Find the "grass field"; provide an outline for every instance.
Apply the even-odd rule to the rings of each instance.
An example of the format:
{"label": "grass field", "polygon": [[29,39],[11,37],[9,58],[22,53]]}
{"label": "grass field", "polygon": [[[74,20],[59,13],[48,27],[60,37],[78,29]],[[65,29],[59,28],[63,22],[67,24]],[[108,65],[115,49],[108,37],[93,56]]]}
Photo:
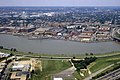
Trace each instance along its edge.
{"label": "grass field", "polygon": [[42,71],[39,70],[41,69],[36,68],[38,69],[36,69],[34,74],[32,74],[32,79],[30,80],[51,80],[51,75],[55,74],[56,73],[60,72],[70,67],[71,66],[70,62],[63,60],[65,61],[61,60],[42,60]]}
{"label": "grass field", "polygon": [[81,80],[85,79],[84,78],[84,77],[80,75],[76,70],[73,75],[74,75],[76,79]]}
{"label": "grass field", "polygon": [[89,66],[91,67],[89,67],[91,72],[95,72],[103,68],[106,68],[104,67],[111,65],[109,64],[113,64],[119,62],[120,62],[120,54],[118,54],[116,55],[103,57],[98,58],[94,63]]}
{"label": "grass field", "polygon": [[114,64],[114,65],[108,68],[102,72],[93,77],[93,79],[96,79],[104,75],[108,74],[108,73],[117,69],[120,68],[120,64]]}
{"label": "grass field", "polygon": [[[120,53],[117,52],[112,54],[112,53],[108,54],[108,56],[106,56],[107,54],[105,56],[103,55],[103,57],[98,57],[98,59],[96,61],[92,62],[90,65],[87,66],[88,69],[93,73],[95,72],[110,65],[110,64],[114,64],[118,62],[120,62]],[[80,80],[83,80],[86,76],[81,76],[77,71],[74,74],[75,77]],[[87,73],[84,73],[84,75]],[[100,55],[101,56],[101,55]],[[108,70],[109,70],[109,69]],[[106,71],[106,70],[105,70]],[[88,76],[88,75],[87,75]]]}

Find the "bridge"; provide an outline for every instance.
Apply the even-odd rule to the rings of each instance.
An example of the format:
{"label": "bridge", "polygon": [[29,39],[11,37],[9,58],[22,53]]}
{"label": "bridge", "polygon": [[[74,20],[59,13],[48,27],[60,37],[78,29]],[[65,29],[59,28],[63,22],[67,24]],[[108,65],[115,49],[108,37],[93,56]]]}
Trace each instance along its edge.
{"label": "bridge", "polygon": [[120,37],[118,37],[117,38],[116,33],[120,34],[120,29],[116,28],[114,28],[112,32],[112,36],[113,40],[120,42]]}

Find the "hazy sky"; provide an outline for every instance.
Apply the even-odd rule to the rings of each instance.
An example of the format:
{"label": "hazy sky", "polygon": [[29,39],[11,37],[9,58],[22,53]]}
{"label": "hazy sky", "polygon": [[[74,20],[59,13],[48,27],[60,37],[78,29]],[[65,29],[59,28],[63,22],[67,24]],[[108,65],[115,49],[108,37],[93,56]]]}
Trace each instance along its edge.
{"label": "hazy sky", "polygon": [[120,6],[120,0],[0,0],[0,6]]}

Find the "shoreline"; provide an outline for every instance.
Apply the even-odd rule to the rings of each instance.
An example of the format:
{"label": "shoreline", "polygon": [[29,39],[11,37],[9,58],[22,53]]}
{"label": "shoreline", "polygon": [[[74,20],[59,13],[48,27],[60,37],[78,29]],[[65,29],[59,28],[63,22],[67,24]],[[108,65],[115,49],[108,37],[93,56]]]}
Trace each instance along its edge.
{"label": "shoreline", "polygon": [[107,40],[102,40],[98,41],[94,40],[96,41],[83,41],[77,40],[65,39],[61,39],[51,38],[47,37],[49,38],[31,38],[35,36],[30,36],[30,37],[25,35],[19,34],[21,35],[14,35],[10,33],[0,33],[0,36],[2,34],[15,36],[20,37],[25,37],[29,40],[42,40],[46,39],[47,40],[59,40],[70,41],[74,42],[87,43],[95,43],[108,42],[113,42],[111,41],[115,42],[117,42],[111,39]]}

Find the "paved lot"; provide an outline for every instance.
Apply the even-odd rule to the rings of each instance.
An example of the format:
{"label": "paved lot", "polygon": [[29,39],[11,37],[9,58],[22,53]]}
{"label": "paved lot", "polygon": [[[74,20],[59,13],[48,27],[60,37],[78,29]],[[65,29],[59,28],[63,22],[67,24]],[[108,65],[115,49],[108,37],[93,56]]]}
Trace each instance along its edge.
{"label": "paved lot", "polygon": [[76,68],[72,67],[70,68],[69,68],[59,73],[54,75],[53,77],[56,78],[61,78],[71,80],[75,80],[75,76],[74,78],[73,74],[75,70],[75,69]]}

